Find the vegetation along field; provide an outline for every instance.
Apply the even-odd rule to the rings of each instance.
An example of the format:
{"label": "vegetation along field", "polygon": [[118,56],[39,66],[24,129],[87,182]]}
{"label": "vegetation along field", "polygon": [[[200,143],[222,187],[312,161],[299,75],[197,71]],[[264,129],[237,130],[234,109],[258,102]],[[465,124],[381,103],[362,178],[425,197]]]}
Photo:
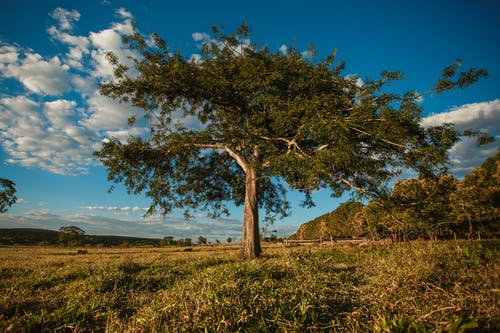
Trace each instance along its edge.
{"label": "vegetation along field", "polygon": [[241,260],[241,249],[237,246],[224,245],[194,247],[190,252],[178,247],[154,248],[89,248],[87,253],[77,255],[77,249],[50,247],[0,247],[0,331],[9,332],[301,332],[498,332],[500,328],[499,300],[500,292],[499,263],[499,245],[497,241],[475,241],[411,242],[390,244],[337,242],[332,246],[302,246],[287,248],[277,245],[267,246],[261,259]]}

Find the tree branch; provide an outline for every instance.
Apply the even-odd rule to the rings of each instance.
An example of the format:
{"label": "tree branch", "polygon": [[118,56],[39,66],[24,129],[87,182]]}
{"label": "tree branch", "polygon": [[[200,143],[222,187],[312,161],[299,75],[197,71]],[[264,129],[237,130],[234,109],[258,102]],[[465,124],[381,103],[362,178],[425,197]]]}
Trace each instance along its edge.
{"label": "tree branch", "polygon": [[330,174],[331,177],[340,181],[345,184],[352,189],[366,194],[370,199],[374,199],[373,195],[366,189],[359,187],[355,185],[351,182],[344,178],[336,176]]}
{"label": "tree branch", "polygon": [[296,141],[300,133],[305,126],[305,124],[302,124],[297,130],[297,132],[293,138],[292,139],[288,139],[283,137],[278,137],[274,138],[261,135],[255,135],[259,138],[268,141],[281,141],[286,143],[288,147],[287,150],[287,154],[293,153],[292,152],[292,147],[294,147],[299,153],[298,155],[304,156],[308,156],[301,148],[297,142],[298,141]]}
{"label": "tree branch", "polygon": [[205,144],[193,143],[191,144],[186,144],[186,146],[188,146],[209,149],[217,149],[222,150],[228,153],[238,164],[243,170],[246,174],[248,170],[248,162],[243,155],[241,155],[236,152],[229,147],[221,144]]}

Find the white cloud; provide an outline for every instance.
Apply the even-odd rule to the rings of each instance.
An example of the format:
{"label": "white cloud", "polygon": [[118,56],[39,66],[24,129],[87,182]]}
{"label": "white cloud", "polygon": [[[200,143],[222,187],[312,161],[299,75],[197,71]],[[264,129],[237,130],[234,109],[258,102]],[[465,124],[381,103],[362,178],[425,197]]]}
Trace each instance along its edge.
{"label": "white cloud", "polygon": [[14,63],[18,61],[19,53],[19,51],[17,47],[10,45],[4,45],[0,47],[0,63]]}
{"label": "white cloud", "polygon": [[52,38],[60,42],[73,46],[78,47],[83,52],[88,53],[89,41],[88,37],[82,36],[76,36],[64,31],[59,30],[56,26],[51,26],[47,31]]}
{"label": "white cloud", "polygon": [[209,41],[211,39],[209,34],[208,34],[204,32],[194,32],[193,34],[192,32],[192,37],[195,42]]}
{"label": "white cloud", "polygon": [[283,55],[287,55],[288,53],[288,47],[284,44],[282,44],[279,49],[279,50]]}
{"label": "white cloud", "polygon": [[92,75],[97,78],[108,80],[113,78],[113,67],[106,58],[106,54],[111,51],[118,59],[120,63],[126,65],[130,68],[133,68],[133,62],[130,58],[138,55],[128,49],[122,44],[122,35],[130,35],[133,31],[131,20],[128,19],[121,23],[116,23],[111,26],[111,28],[102,30],[98,32],[92,32],[89,34],[89,38],[92,43],[92,45],[95,49],[91,51],[92,65],[93,66]]}
{"label": "white cloud", "polygon": [[110,29],[106,29],[99,32],[91,32],[89,37],[92,43],[96,48],[106,50],[119,50],[122,46],[122,42],[121,35],[115,29],[111,28]]}
{"label": "white cloud", "polygon": [[76,10],[68,10],[58,7],[49,15],[54,19],[58,21],[60,30],[72,30],[74,27],[73,22],[79,21],[80,17],[80,13]]}
{"label": "white cloud", "polygon": [[26,167],[39,167],[58,174],[73,174],[87,171],[86,167],[92,164],[92,154],[93,148],[89,141],[89,137],[96,135],[73,123],[71,119],[78,112],[75,110],[76,102],[62,99],[49,102],[38,102],[23,96],[16,97],[5,97],[0,100],[0,131],[3,149],[11,156],[6,162],[19,164]]}
{"label": "white cloud", "polygon": [[69,118],[74,112],[76,105],[76,101],[60,100],[53,101],[44,103],[44,112],[47,118],[50,122],[52,126],[58,129],[64,128],[71,125],[71,121]]}
{"label": "white cloud", "polygon": [[37,53],[25,52],[23,59],[10,63],[1,69],[1,74],[6,77],[16,79],[22,83],[30,92],[42,95],[60,95],[70,89],[70,78],[69,67],[61,62],[59,58],[55,56],[47,60]]}
{"label": "white cloud", "polygon": [[469,173],[472,169],[479,166],[486,158],[495,154],[500,146],[500,108],[500,99],[494,99],[496,100],[485,102],[468,104],[456,107],[447,112],[431,115],[423,119],[422,125],[426,127],[437,126],[446,123],[453,123],[459,131],[463,131],[469,129],[478,130],[486,132],[497,137],[497,141],[479,148],[474,138],[463,138],[450,150],[450,165],[451,171],[460,176],[465,173]]}
{"label": "white cloud", "polygon": [[314,54],[312,50],[306,50],[301,52],[301,56],[304,58],[312,58]]}
{"label": "white cloud", "polygon": [[122,20],[111,24],[109,28],[89,33],[85,36],[73,35],[75,24],[81,17],[77,11],[58,8],[48,15],[57,21],[47,29],[48,36],[67,50],[60,56],[48,56],[39,54],[32,50],[14,45],[0,45],[0,77],[19,81],[26,89],[25,93],[15,96],[4,95],[0,102],[0,143],[8,156],[7,163],[13,163],[28,167],[39,167],[58,174],[75,174],[86,172],[88,167],[95,163],[92,156],[93,150],[98,149],[102,140],[112,136],[124,141],[127,135],[142,135],[146,133],[145,120],[137,128],[128,128],[128,120],[130,116],[143,113],[129,105],[122,104],[99,94],[98,83],[113,78],[113,69],[104,56],[109,50],[116,54],[121,62],[131,66],[132,60],[128,57],[136,55],[122,44],[122,35],[132,33],[131,13],[122,8],[118,9],[115,14]]}
{"label": "white cloud", "polygon": [[199,54],[192,54],[189,59],[190,62],[199,63],[202,61],[202,56]]}
{"label": "white cloud", "polygon": [[121,18],[125,19],[129,19],[133,18],[133,15],[128,11],[124,8],[120,8],[116,10],[116,12]]}
{"label": "white cloud", "polygon": [[83,97],[88,97],[98,92],[98,86],[96,80],[90,77],[84,77],[76,75],[74,75],[71,80],[72,86],[73,86],[75,91],[76,91]]}
{"label": "white cloud", "polygon": [[363,87],[365,83],[364,83],[363,79],[356,75],[352,74],[349,74],[345,76],[345,78],[353,82],[357,87],[361,88]]}
{"label": "white cloud", "polygon": [[487,158],[495,155],[500,147],[500,142],[496,141],[483,147],[478,147],[476,139],[468,137],[458,142],[450,151],[450,161],[451,171],[455,174],[460,177],[465,174],[471,173],[472,169],[479,167],[484,161]]}
{"label": "white cloud", "polygon": [[492,101],[468,104],[456,107],[449,111],[437,114],[431,115],[423,119],[423,126],[427,127],[439,125],[445,123],[453,123],[460,130],[473,129],[491,132],[498,132],[500,128],[500,99],[496,99]]}
{"label": "white cloud", "polygon": [[54,26],[52,26],[47,30],[49,34],[54,40],[68,45],[69,49],[65,56],[65,63],[69,66],[76,69],[83,70],[83,56],[89,54],[89,50],[90,42],[88,37],[82,36],[75,36],[68,33],[60,30]]}
{"label": "white cloud", "polygon": [[110,98],[101,95],[96,92],[94,95],[87,99],[89,117],[81,121],[81,124],[90,130],[96,131],[107,130],[122,130],[128,127],[128,120],[132,115],[137,115],[140,111],[136,108],[126,104],[122,104]]}

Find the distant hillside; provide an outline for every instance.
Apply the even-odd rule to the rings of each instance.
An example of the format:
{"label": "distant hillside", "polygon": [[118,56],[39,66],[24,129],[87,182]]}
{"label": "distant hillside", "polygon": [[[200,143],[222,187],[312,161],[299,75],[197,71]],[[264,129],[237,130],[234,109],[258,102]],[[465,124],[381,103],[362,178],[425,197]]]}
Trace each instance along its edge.
{"label": "distant hillside", "polygon": [[[57,245],[59,242],[59,232],[50,230],[27,228],[5,228],[0,230],[0,245],[37,245],[41,244],[50,245]],[[143,245],[159,246],[160,239],[154,239],[135,237],[119,236],[97,235],[84,235],[81,244],[109,246],[132,245],[136,246]]]}
{"label": "distant hillside", "polygon": [[294,235],[290,236],[290,239],[298,239],[302,240],[307,239],[317,239],[321,238],[326,239],[332,237],[336,237],[356,235],[364,232],[362,226],[358,226],[354,219],[355,215],[362,209],[363,204],[356,202],[348,202],[342,204],[335,210],[319,217],[300,226],[298,230]]}
{"label": "distant hillside", "polygon": [[58,232],[50,230],[29,228],[14,228],[12,229],[6,228],[4,229],[0,229],[0,244],[4,245],[19,244],[37,244],[43,242],[50,244],[57,244],[58,240]]}

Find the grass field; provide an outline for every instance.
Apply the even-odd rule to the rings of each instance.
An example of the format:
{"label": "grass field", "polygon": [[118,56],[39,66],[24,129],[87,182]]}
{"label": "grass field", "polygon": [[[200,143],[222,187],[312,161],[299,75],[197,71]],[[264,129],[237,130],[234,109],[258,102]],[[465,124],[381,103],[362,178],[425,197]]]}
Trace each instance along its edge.
{"label": "grass field", "polygon": [[374,244],[362,247],[352,244],[337,244],[331,247],[306,246],[286,248],[277,245],[265,247],[263,259],[248,261],[240,260],[237,246],[195,247],[192,252],[185,252],[180,248],[153,248],[87,249],[89,253],[77,255],[75,249],[40,247],[0,247],[0,332],[316,332],[500,332],[499,298],[500,294],[499,241],[477,242],[416,242],[400,244]]}

